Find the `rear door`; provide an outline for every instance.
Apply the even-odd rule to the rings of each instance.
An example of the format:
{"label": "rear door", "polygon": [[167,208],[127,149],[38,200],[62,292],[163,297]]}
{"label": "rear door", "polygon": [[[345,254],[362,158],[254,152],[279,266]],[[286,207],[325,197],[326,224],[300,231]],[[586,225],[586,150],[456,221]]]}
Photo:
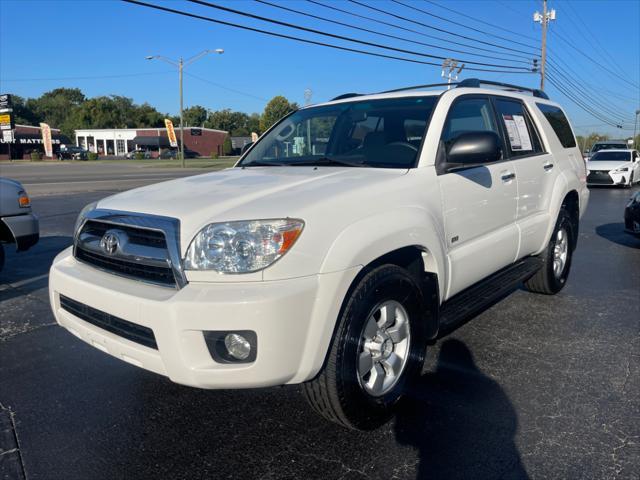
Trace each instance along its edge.
{"label": "rear door", "polygon": [[549,203],[556,178],[561,169],[554,157],[543,147],[538,131],[526,106],[521,100],[512,97],[494,96],[493,100],[498,120],[506,140],[506,154],[512,162],[516,175],[518,187],[516,223],[520,237],[518,258],[534,253],[543,242],[549,220]]}
{"label": "rear door", "polygon": [[[517,185],[513,164],[509,159],[438,175],[443,208],[444,226],[449,256],[450,272],[446,298],[450,297],[494,272],[514,262],[517,253],[518,233],[515,223],[517,199]],[[501,131],[496,119],[492,104],[487,95],[464,95],[455,100],[450,109],[441,134],[441,146],[446,152],[448,147],[460,134],[475,131],[491,131],[501,135]]]}

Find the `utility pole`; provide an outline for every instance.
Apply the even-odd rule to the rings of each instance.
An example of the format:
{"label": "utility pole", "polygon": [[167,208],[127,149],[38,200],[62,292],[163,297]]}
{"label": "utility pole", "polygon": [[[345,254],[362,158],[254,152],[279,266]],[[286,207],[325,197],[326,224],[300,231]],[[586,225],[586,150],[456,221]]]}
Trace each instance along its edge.
{"label": "utility pole", "polygon": [[640,109],[637,109],[635,112],[634,134],[633,137],[633,148],[636,149],[638,148],[636,140],[636,134],[638,121],[638,117],[640,114]]}
{"label": "utility pole", "polygon": [[[311,139],[311,130],[310,132],[311,126],[310,119],[307,119],[307,148],[310,156],[314,154],[312,150]],[[311,103],[313,91],[308,87],[304,92],[305,106],[309,106]]]}
{"label": "utility pole", "polygon": [[452,80],[457,81],[459,75],[465,66],[464,63],[458,66],[458,61],[454,59],[448,58],[443,61],[442,68],[441,77],[445,78],[445,76],[447,77],[448,91],[451,87]]}
{"label": "utility pole", "polygon": [[180,155],[182,168],[185,168],[184,143],[184,133],[183,110],[183,73],[184,67],[189,65],[206,55],[211,53],[224,54],[224,49],[216,49],[214,50],[205,50],[194,56],[184,61],[181,56],[177,62],[166,57],[158,55],[150,56],[145,57],[148,60],[152,60],[157,59],[178,67],[179,75],[179,89],[180,111]]}
{"label": "utility pole", "polygon": [[546,44],[547,30],[549,21],[556,19],[556,13],[555,8],[548,12],[547,5],[547,0],[543,0],[543,12],[541,15],[537,10],[532,17],[535,22],[541,23],[542,27],[541,54],[541,60],[540,73],[541,77],[540,84],[540,90],[544,90],[546,59]]}

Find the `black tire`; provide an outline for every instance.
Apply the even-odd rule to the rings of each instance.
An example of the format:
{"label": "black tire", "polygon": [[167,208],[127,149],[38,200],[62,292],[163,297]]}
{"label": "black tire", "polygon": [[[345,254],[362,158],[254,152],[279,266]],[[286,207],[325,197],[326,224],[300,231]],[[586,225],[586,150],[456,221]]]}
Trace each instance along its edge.
{"label": "black tire", "polygon": [[[546,248],[538,257],[542,259],[543,264],[539,271],[525,282],[525,286],[530,292],[552,295],[556,294],[565,286],[570,270],[573,251],[573,245],[575,245],[575,236],[578,232],[574,232],[574,225],[569,213],[563,205],[561,208],[556,224],[549,243]],[[558,234],[562,229],[568,234],[567,243],[567,255],[563,270],[559,276],[554,271],[554,257]]]}
{"label": "black tire", "polygon": [[[382,425],[392,416],[394,408],[410,380],[421,372],[426,348],[425,321],[425,308],[422,293],[414,277],[406,270],[394,265],[384,265],[374,269],[363,277],[345,301],[324,367],[315,379],[303,385],[303,393],[314,410],[327,419],[351,429],[370,430]],[[374,396],[366,392],[358,374],[358,357],[361,352],[364,325],[378,305],[386,301],[399,302],[407,313],[409,324],[408,356],[404,366],[390,390],[379,396]]]}

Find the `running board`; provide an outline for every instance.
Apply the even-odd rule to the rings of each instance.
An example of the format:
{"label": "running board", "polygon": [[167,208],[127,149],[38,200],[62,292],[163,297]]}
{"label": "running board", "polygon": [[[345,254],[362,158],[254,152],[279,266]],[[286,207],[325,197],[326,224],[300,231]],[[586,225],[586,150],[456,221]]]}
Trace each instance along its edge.
{"label": "running board", "polygon": [[441,306],[439,318],[439,332],[438,337],[445,335],[497,302],[517,288],[521,282],[525,281],[538,271],[543,262],[537,257],[527,257],[504,269],[486,278],[457,294]]}

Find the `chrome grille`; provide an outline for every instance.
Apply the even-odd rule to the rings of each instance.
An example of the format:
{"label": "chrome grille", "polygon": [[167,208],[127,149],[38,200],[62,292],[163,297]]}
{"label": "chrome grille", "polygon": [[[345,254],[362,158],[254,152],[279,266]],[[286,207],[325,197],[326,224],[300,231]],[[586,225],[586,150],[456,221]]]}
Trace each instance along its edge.
{"label": "chrome grille", "polygon": [[153,284],[177,288],[183,287],[186,282],[181,266],[179,240],[178,221],[170,218],[148,215],[100,210],[95,210],[88,213],[87,218],[79,229],[74,240],[74,256],[80,261],[107,272]]}

